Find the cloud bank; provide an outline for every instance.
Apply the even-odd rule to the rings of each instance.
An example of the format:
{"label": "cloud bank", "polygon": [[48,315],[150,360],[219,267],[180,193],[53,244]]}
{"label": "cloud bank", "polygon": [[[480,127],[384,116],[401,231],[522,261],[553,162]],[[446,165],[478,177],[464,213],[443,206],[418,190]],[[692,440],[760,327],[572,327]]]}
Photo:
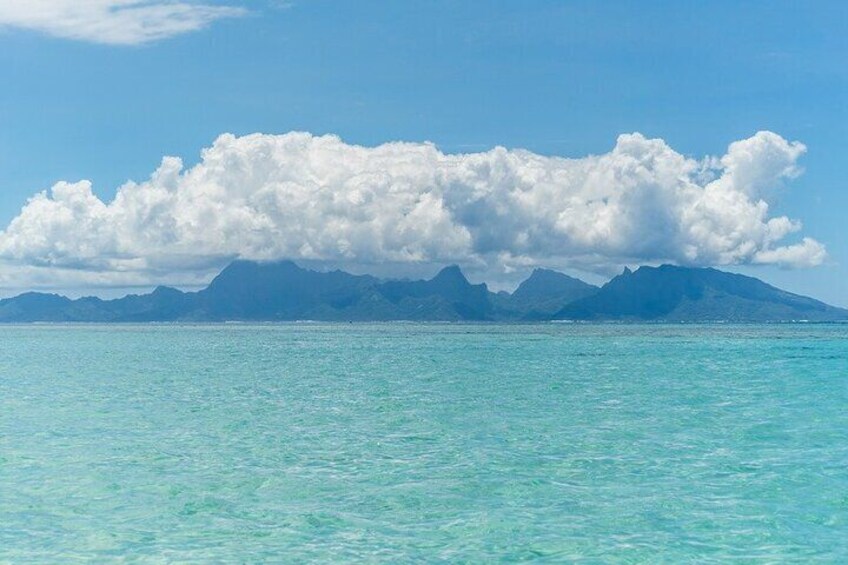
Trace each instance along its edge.
{"label": "cloud bank", "polygon": [[800,173],[797,162],[806,147],[767,131],[731,144],[723,157],[694,160],[675,151],[661,139],[648,139],[637,133],[621,135],[609,153],[575,159],[552,157],[498,147],[482,153],[446,154],[430,143],[389,143],[375,147],[350,146],[337,137],[295,132],[282,135],[220,136],[193,167],[185,169],[179,158],[167,157],[147,181],[122,185],[110,203],[94,196],[90,182],[61,182],[31,198],[0,236],[0,259],[29,269],[84,273],[88,282],[95,272],[119,281],[158,279],[165,273],[206,272],[235,257],[263,260],[286,258],[347,265],[459,263],[485,273],[506,272],[535,265],[568,267],[607,273],[625,264],[669,262],[693,266],[756,264],[807,267],[821,263],[827,254],[823,245],[811,238],[788,237],[802,229],[799,221],[770,214],[769,201],[776,187]]}
{"label": "cloud bank", "polygon": [[148,43],[204,28],[216,20],[244,15],[245,11],[240,8],[205,4],[186,1],[152,0],[1,0],[0,5],[0,25],[38,31],[62,38],[114,45],[135,45]]}

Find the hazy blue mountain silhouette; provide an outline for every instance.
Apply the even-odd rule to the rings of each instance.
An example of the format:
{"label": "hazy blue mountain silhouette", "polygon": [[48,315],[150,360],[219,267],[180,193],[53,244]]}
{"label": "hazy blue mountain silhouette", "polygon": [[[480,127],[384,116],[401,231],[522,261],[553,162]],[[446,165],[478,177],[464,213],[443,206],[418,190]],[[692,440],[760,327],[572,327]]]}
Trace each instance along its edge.
{"label": "hazy blue mountain silhouette", "polygon": [[471,285],[458,266],[453,265],[442,269],[434,278],[424,281],[390,281],[380,284],[377,288],[378,292],[398,308],[402,319],[486,320],[491,319],[493,307],[486,284]]}
{"label": "hazy blue mountain silhouette", "polygon": [[60,295],[32,292],[27,292],[13,298],[0,301],[0,320],[17,321],[67,321],[65,310],[75,302]]}
{"label": "hazy blue mountain silhouette", "polygon": [[225,268],[210,284],[207,288],[197,293],[197,302],[193,317],[200,319],[227,320],[268,320],[324,319],[328,316],[320,315],[324,310],[340,311],[361,300],[364,293],[373,288],[378,281],[374,277],[352,275],[341,271],[319,272],[304,269],[289,261],[270,263],[259,263],[248,261],[235,261]]}
{"label": "hazy blue mountain silhouette", "polygon": [[528,278],[522,282],[512,294],[502,295],[499,302],[502,307],[517,314],[526,319],[547,319],[573,301],[592,295],[598,291],[598,287],[556,271],[546,269],[536,268]]}
{"label": "hazy blue mountain silhouette", "polygon": [[457,266],[446,267],[430,280],[381,280],[369,275],[354,275],[342,271],[322,272],[305,269],[290,261],[262,263],[238,260],[225,268],[206,288],[196,293],[160,286],[150,293],[106,301],[92,296],[73,300],[58,295],[30,292],[0,301],[0,322],[109,322],[267,320],[381,321],[392,320],[474,321],[567,319],[586,320],[655,320],[698,321],[715,320],[770,321],[806,320],[817,321],[848,320],[848,312],[808,298],[781,291],[758,280],[711,269],[696,269],[667,266],[656,268],[642,267],[634,273],[628,271],[599,288],[555,271],[538,269],[512,293],[491,293],[485,284],[471,284]]}
{"label": "hazy blue mountain silhouette", "polygon": [[554,317],[558,319],[591,320],[742,321],[787,321],[794,320],[827,321],[848,319],[848,311],[830,306],[819,301],[780,290],[755,278],[724,272],[710,268],[687,268],[669,265],[657,267],[641,267],[635,272],[626,269],[624,273],[614,278],[593,295],[577,300],[565,306]]}

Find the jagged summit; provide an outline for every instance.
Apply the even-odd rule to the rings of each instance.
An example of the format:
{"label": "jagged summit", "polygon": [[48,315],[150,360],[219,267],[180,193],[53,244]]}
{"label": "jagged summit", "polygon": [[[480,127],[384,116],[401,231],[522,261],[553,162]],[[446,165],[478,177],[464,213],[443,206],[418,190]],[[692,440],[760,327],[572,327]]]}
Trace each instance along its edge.
{"label": "jagged summit", "polygon": [[[383,297],[404,310],[411,319],[480,320],[491,319],[492,304],[486,284],[473,285],[469,282],[458,266],[452,265],[441,269],[432,279],[419,281],[388,281],[377,286],[377,292]],[[419,302],[414,309],[410,309],[413,301]]]}
{"label": "jagged summit", "polygon": [[462,284],[470,284],[458,265],[454,264],[443,268],[431,279],[432,282]]}

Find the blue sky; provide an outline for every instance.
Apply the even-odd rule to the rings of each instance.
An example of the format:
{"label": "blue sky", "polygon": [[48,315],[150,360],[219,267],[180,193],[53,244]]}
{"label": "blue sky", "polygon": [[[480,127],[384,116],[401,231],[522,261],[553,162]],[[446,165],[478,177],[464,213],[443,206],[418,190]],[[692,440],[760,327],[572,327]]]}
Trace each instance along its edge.
{"label": "blue sky", "polygon": [[[87,36],[69,38],[67,30],[14,13],[0,30],[0,226],[8,226],[31,196],[61,181],[91,180],[95,196],[108,203],[126,180],[146,181],[165,155],[180,156],[189,168],[220,134],[283,134],[292,130],[338,135],[345,143],[373,146],[392,141],[433,142],[443,153],[478,153],[499,146],[550,156],[582,157],[610,153],[621,133],[635,132],[663,140],[673,151],[695,159],[726,154],[728,145],[766,129],[808,148],[797,162],[803,173],[769,188],[770,216],[787,216],[804,224],[786,243],[810,236],[827,248],[827,258],[817,267],[788,269],[781,265],[730,264],[723,267],[753,274],[780,286],[848,307],[848,245],[845,230],[844,141],[848,135],[848,7],[844,2],[545,2],[335,2],[316,0],[273,2],[231,0],[192,7],[235,8],[197,22],[196,28],[146,40],[114,33],[98,23]],[[15,254],[9,263],[50,269],[52,260],[31,252]],[[172,267],[151,269],[150,282],[182,282]],[[604,271],[576,262],[571,270],[603,276]],[[85,270],[87,263],[81,260],[59,267]]]}

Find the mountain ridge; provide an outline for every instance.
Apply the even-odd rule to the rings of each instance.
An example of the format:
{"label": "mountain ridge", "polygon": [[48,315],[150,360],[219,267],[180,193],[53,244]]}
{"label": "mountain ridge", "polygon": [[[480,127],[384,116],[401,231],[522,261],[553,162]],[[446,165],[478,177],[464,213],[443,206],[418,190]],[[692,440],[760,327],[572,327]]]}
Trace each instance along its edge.
{"label": "mountain ridge", "polygon": [[598,292],[568,304],[554,315],[555,319],[583,320],[646,321],[807,321],[828,321],[845,320],[848,312],[811,298],[781,290],[753,277],[721,271],[714,268],[690,268],[671,265],[662,265],[657,267],[643,266],[634,271],[627,269],[604,285]]}
{"label": "mountain ridge", "polygon": [[226,266],[205,288],[193,293],[161,285],[148,294],[132,294],[108,301],[95,297],[72,299],[56,294],[29,292],[0,301],[0,323],[29,322],[190,322],[315,320],[320,321],[543,321],[547,320],[700,322],[715,321],[761,322],[801,321],[848,321],[848,311],[807,297],[783,291],[760,280],[711,268],[694,268],[666,265],[626,270],[599,288],[564,274],[546,269],[536,269],[511,293],[492,293],[485,283],[471,284],[457,265],[449,265],[427,280],[382,280],[370,275],[355,275],[339,270],[323,272],[304,269],[292,261],[260,262],[237,260]]}

